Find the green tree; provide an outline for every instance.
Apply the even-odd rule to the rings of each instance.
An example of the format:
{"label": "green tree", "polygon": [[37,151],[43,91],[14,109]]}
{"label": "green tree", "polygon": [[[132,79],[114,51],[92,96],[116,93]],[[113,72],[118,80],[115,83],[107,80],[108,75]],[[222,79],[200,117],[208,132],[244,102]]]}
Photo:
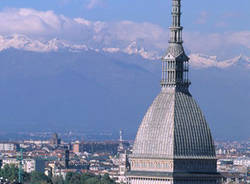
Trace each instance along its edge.
{"label": "green tree", "polygon": [[100,184],[100,179],[97,177],[92,177],[88,179],[87,179],[84,184]]}
{"label": "green tree", "polygon": [[30,184],[31,176],[29,173],[24,172],[23,174],[24,184]]}
{"label": "green tree", "polygon": [[70,173],[67,173],[65,181],[65,184],[115,184],[115,182],[110,178],[108,174],[106,174],[103,176],[97,176],[89,173],[85,173],[83,174],[68,172]]}
{"label": "green tree", "polygon": [[70,184],[70,181],[74,174],[73,172],[68,172],[66,175],[65,179],[65,183],[68,184]]}
{"label": "green tree", "polygon": [[82,174],[81,175],[81,183],[85,183],[87,179],[88,180],[90,178],[96,177],[95,176],[95,175],[88,173],[84,173]]}
{"label": "green tree", "polygon": [[104,174],[104,175],[101,179],[101,184],[114,184],[115,182],[110,178],[108,174]]}
{"label": "green tree", "polygon": [[66,176],[65,183],[68,184],[81,184],[81,174],[77,173],[70,172],[66,174]]}
{"label": "green tree", "polygon": [[52,183],[55,184],[65,184],[66,182],[64,180],[62,176],[56,176],[52,178]]}
{"label": "green tree", "polygon": [[14,165],[12,165],[14,164],[8,165],[9,164],[5,165],[3,169],[1,169],[0,173],[0,177],[4,177],[2,178],[6,179],[11,182],[14,182],[18,180],[18,168]]}
{"label": "green tree", "polygon": [[31,173],[30,178],[30,184],[52,184],[52,182],[50,178],[44,174],[39,172],[34,171],[34,172]]}

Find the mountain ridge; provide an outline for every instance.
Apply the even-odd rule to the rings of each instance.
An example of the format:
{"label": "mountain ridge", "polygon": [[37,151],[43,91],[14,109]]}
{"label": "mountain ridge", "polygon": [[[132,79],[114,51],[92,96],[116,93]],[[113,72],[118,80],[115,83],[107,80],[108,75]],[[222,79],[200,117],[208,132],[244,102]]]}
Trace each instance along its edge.
{"label": "mountain ridge", "polygon": [[[122,53],[129,55],[137,55],[143,58],[143,59],[156,61],[161,59],[163,52],[162,50],[154,51],[150,51],[138,45],[136,41],[131,42],[127,47],[123,48],[111,47],[95,48],[89,47],[84,44],[73,44],[68,42],[64,40],[60,40],[55,38],[50,40],[45,41],[35,40],[28,37],[24,35],[15,34],[11,36],[0,36],[0,52],[4,50],[12,48],[20,50],[36,52],[57,52],[67,50],[65,51],[76,52],[89,51],[113,54],[117,54]],[[199,53],[192,53],[192,51],[189,55],[190,59],[190,66],[197,68],[207,68],[212,67],[225,68],[233,66],[239,63],[244,67],[250,68],[250,57],[245,55],[241,55],[230,58],[218,60],[217,56],[211,56]]]}

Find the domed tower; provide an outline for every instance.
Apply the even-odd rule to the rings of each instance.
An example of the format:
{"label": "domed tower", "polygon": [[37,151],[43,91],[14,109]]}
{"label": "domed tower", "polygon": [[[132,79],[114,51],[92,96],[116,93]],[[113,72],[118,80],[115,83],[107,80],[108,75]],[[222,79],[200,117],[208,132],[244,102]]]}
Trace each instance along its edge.
{"label": "domed tower", "polygon": [[181,0],[173,0],[172,11],[172,25],[170,28],[170,35],[169,46],[166,53],[162,59],[162,70],[161,91],[149,108],[143,119],[138,131],[134,144],[133,151],[129,158],[130,164],[130,171],[126,172],[129,183],[134,184],[164,184],[168,183],[185,184],[216,184],[220,175],[217,172],[217,163],[214,144],[209,127],[201,110],[193,98],[189,91],[190,82],[188,78],[188,64],[189,60],[183,48],[181,18]]}

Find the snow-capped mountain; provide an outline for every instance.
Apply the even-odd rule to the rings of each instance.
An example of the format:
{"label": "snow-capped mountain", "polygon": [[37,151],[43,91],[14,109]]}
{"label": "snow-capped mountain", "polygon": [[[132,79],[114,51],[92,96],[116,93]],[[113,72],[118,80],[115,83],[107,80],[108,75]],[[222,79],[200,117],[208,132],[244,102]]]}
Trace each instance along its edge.
{"label": "snow-capped mountain", "polygon": [[241,55],[230,59],[224,60],[219,60],[218,61],[217,56],[210,56],[202,54],[190,54],[190,62],[191,66],[198,68],[207,68],[212,67],[223,68],[227,68],[236,65],[240,65],[248,67],[250,67],[250,57],[244,56]]}
{"label": "snow-capped mountain", "polygon": [[132,54],[139,55],[143,57],[145,59],[153,60],[157,60],[161,58],[160,57],[159,52],[153,51],[148,51],[144,48],[138,46],[137,43],[138,42],[133,41],[135,42],[133,42],[129,45],[127,45],[129,46],[122,51],[124,52],[131,55]]}
{"label": "snow-capped mountain", "polygon": [[[0,36],[0,51],[11,48],[22,50],[37,52],[48,52],[57,51],[65,49],[72,52],[81,51],[83,50],[86,51],[90,50],[98,52],[101,50],[97,48],[88,47],[87,45],[83,44],[73,44],[68,42],[64,40],[54,39],[46,41],[35,40],[23,35],[13,34],[15,35],[9,36]],[[143,58],[145,59],[154,60],[159,59],[159,57],[156,52],[152,52],[146,51],[146,49],[138,46],[136,42],[133,42],[124,48],[104,48],[100,49],[104,52],[113,53],[121,52],[124,53],[131,55],[139,55]]]}
{"label": "snow-capped mountain", "polygon": [[70,44],[65,41],[60,40],[56,39],[57,38],[47,41],[43,41],[32,39],[24,35],[15,34],[11,36],[1,36],[0,34],[0,51],[2,51],[10,48],[14,48],[19,50],[23,50],[37,52],[46,52],[57,51],[61,49],[68,49],[69,51],[86,50],[84,51],[88,50],[88,49],[86,45],[82,45]]}
{"label": "snow-capped mountain", "polygon": [[[162,50],[152,50],[150,51],[139,44],[135,41],[131,42],[131,43],[124,47],[112,47],[106,48],[108,47],[98,48],[99,47],[94,48],[85,44],[73,44],[64,40],[54,39],[43,41],[35,39],[32,39],[24,35],[15,34],[10,36],[0,36],[0,51],[2,51],[11,48],[28,51],[37,52],[56,52],[61,50],[65,50],[71,52],[92,51],[96,52],[100,52],[112,54],[122,53],[130,55],[136,55],[140,56],[144,59],[149,60],[160,60],[163,53]],[[207,68],[211,67],[222,68],[227,68],[233,66],[239,66],[250,67],[250,57],[244,55],[240,55],[235,57],[223,60],[224,59],[218,59],[217,56],[211,56],[203,54],[197,53],[192,53],[189,55],[190,59],[190,63],[192,67],[197,68]]]}
{"label": "snow-capped mountain", "polygon": [[159,54],[157,52],[153,51],[150,52],[145,49],[146,48],[139,47],[135,41],[134,41],[125,48],[105,48],[101,49],[105,52],[114,53],[116,53],[120,52],[125,53],[131,55],[140,55],[142,58],[150,60],[156,60],[160,59]]}

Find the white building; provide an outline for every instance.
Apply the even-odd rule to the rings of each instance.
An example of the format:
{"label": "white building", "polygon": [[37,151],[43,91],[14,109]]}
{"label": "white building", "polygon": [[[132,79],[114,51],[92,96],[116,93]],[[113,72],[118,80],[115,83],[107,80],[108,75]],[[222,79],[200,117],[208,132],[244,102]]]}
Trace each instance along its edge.
{"label": "white building", "polygon": [[126,152],[124,153],[120,153],[119,156],[120,163],[119,164],[119,170],[118,181],[116,182],[121,183],[127,183],[127,179],[125,175],[125,173],[126,173],[128,169],[128,165],[127,165],[128,163],[127,154]]}
{"label": "white building", "polygon": [[36,141],[32,140],[26,140],[25,139],[24,144],[36,144],[37,145],[48,144],[51,142],[48,141],[44,141],[40,140]]}
{"label": "white building", "polygon": [[246,157],[248,158],[238,158],[233,161],[234,165],[238,165],[243,166],[250,167],[250,158]]}
{"label": "white building", "polygon": [[[45,161],[40,159],[24,159],[22,163],[23,167],[23,171],[27,173],[30,173],[34,171],[43,172],[44,172],[45,166]],[[6,165],[15,165],[17,168],[19,165],[19,161],[15,158],[4,158],[2,161],[2,168]]]}
{"label": "white building", "polygon": [[2,168],[6,165],[15,165],[17,168],[19,164],[19,161],[15,158],[4,158],[2,161]]}
{"label": "white building", "polygon": [[45,161],[40,159],[25,159],[23,164],[23,168],[25,172],[30,173],[34,171],[42,172],[43,173],[45,169]]}
{"label": "white building", "polygon": [[19,147],[19,145],[15,143],[0,143],[0,151],[4,151],[2,152],[7,151],[16,151]]}

